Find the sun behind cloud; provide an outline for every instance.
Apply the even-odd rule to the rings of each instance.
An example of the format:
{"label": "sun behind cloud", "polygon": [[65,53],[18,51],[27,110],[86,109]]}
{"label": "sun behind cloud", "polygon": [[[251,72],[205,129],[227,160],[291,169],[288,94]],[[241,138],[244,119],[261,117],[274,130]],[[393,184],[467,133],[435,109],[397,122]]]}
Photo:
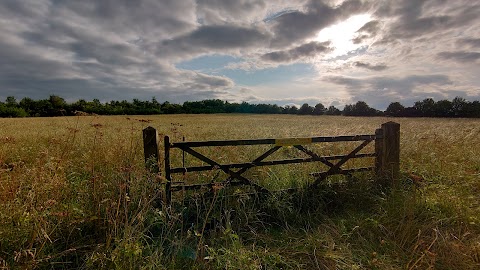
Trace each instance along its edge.
{"label": "sun behind cloud", "polygon": [[326,59],[329,59],[345,55],[352,51],[356,50],[365,45],[363,44],[356,44],[352,41],[355,37],[357,30],[367,23],[372,20],[372,16],[369,14],[363,14],[359,15],[355,15],[341,22],[323,29],[322,29],[313,40],[321,42],[329,41],[331,42],[331,46],[335,48],[335,49],[326,55]]}

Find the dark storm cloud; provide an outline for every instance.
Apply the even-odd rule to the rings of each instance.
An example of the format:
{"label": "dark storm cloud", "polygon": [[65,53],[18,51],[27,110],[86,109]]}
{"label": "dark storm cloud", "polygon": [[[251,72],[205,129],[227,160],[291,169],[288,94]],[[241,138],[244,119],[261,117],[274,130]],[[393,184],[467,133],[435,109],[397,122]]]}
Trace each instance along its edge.
{"label": "dark storm cloud", "polygon": [[204,52],[208,52],[212,50],[220,51],[224,50],[225,51],[236,49],[243,49],[260,45],[268,39],[268,35],[259,31],[258,29],[226,25],[220,26],[201,26],[194,31],[186,35],[181,36],[171,40],[164,41],[158,49],[160,54],[192,54]]}
{"label": "dark storm cloud", "polygon": [[368,10],[370,6],[359,0],[348,0],[342,3],[338,7],[333,7],[321,1],[311,0],[307,6],[305,11],[298,11],[286,13],[270,21],[274,37],[271,42],[271,47],[284,47],[296,43],[313,36],[322,29],[337,22],[356,14],[360,14]]}
{"label": "dark storm cloud", "polygon": [[438,54],[439,57],[443,59],[456,61],[462,63],[466,63],[475,62],[480,59],[480,52],[474,52],[458,51],[454,51],[452,52],[442,52]]}
{"label": "dark storm cloud", "polygon": [[265,61],[278,62],[292,62],[300,59],[309,57],[313,57],[319,54],[328,52],[332,50],[329,46],[331,42],[311,42],[289,50],[283,51],[277,51],[268,53],[261,56],[261,59]]}
{"label": "dark storm cloud", "polygon": [[15,45],[7,43],[0,39],[0,78],[6,78],[14,80],[19,80],[38,79],[52,77],[60,77],[65,76],[66,69],[64,64],[50,59],[46,59],[34,51],[25,50],[21,50]]}
{"label": "dark storm cloud", "polygon": [[384,64],[379,64],[373,65],[371,64],[358,61],[353,63],[354,66],[367,69],[374,71],[381,71],[389,68],[388,67],[388,66]]}

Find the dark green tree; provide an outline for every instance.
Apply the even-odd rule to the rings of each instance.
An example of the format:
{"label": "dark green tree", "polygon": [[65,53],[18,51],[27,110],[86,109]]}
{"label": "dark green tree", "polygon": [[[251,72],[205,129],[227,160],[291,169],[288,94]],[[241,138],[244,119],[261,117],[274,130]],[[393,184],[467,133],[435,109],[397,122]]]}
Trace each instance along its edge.
{"label": "dark green tree", "polygon": [[300,108],[298,111],[298,114],[303,115],[312,115],[314,111],[314,108],[310,106],[306,103],[304,103]]}
{"label": "dark green tree", "polygon": [[415,108],[419,115],[420,116],[426,117],[430,117],[434,116],[435,106],[435,101],[431,98],[426,98],[428,99],[423,99],[425,100],[415,102],[413,108]]}
{"label": "dark green tree", "polygon": [[373,116],[380,115],[379,111],[375,109],[370,107],[366,102],[362,101],[358,101],[357,103],[353,105],[349,104],[345,106],[343,113],[344,115],[349,116]]}
{"label": "dark green tree", "polygon": [[20,108],[24,109],[29,115],[30,116],[35,116],[36,112],[36,107],[37,107],[36,103],[37,102],[32,99],[27,97],[24,97],[19,103]]}
{"label": "dark green tree", "polygon": [[327,110],[323,104],[319,103],[315,105],[313,113],[315,115],[321,115],[325,114],[326,110]]}
{"label": "dark green tree", "polygon": [[5,101],[6,106],[10,107],[14,107],[18,106],[18,104],[16,98],[13,96],[8,96],[6,99],[6,103]]}
{"label": "dark green tree", "polygon": [[447,100],[441,100],[437,102],[436,102],[434,106],[434,113],[433,113],[435,117],[450,117],[454,116],[453,105],[451,101]]}
{"label": "dark green tree", "polygon": [[334,106],[332,105],[330,106],[329,106],[325,113],[327,115],[341,115],[342,113],[343,112]]}
{"label": "dark green tree", "polygon": [[392,116],[397,117],[402,116],[405,110],[405,107],[401,104],[398,102],[392,102],[387,108],[385,112],[386,115],[388,116]]}
{"label": "dark green tree", "polygon": [[282,113],[285,114],[298,114],[298,109],[295,105],[289,106],[291,105],[287,105],[283,108]]}
{"label": "dark green tree", "polygon": [[452,112],[455,117],[459,117],[469,114],[465,111],[468,106],[468,102],[463,98],[459,97],[455,97],[452,101]]}

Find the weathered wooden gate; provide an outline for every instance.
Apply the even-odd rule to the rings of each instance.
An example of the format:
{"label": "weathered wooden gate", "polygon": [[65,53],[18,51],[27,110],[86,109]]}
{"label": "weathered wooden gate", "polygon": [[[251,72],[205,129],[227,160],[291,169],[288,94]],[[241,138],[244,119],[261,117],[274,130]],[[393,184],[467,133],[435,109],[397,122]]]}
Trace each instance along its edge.
{"label": "weathered wooden gate", "polygon": [[[249,185],[264,193],[269,191],[242,175],[247,171],[254,167],[314,162],[320,162],[328,166],[328,171],[312,173],[316,180],[310,186],[316,187],[329,176],[339,174],[348,175],[354,172],[375,171],[378,180],[384,185],[390,185],[398,178],[399,170],[400,138],[400,124],[389,122],[384,124],[371,135],[357,135],[326,137],[292,138],[274,139],[232,140],[185,142],[171,142],[169,136],[164,136],[164,175],[167,181],[165,185],[166,203],[170,203],[172,191],[189,190],[203,187],[244,185]],[[225,164],[197,151],[196,148],[215,146],[219,147],[230,146],[243,146],[246,145],[271,145],[271,148],[250,162]],[[152,172],[159,173],[159,140],[157,131],[152,127],[147,127],[143,132],[145,161],[147,166]],[[211,171],[217,169],[221,170],[229,176],[223,182],[192,184],[176,183],[172,182],[172,175],[192,172]],[[333,142],[351,142],[356,141],[361,143],[349,153],[345,155],[322,156],[306,148],[305,145],[318,143]],[[180,149],[208,165],[185,167],[171,167],[170,151],[176,148]],[[308,158],[300,158],[266,161],[264,160],[284,146],[291,146],[308,155]],[[344,169],[342,167],[349,159],[375,157],[375,163],[368,167],[364,167]],[[375,152],[359,154],[360,151],[373,141],[375,142]]]}

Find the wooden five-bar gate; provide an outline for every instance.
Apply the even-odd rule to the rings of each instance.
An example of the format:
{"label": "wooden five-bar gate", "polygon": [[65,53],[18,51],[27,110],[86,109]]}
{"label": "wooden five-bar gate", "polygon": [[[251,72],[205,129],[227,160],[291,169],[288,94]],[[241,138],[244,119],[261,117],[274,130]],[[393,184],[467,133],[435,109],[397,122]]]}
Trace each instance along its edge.
{"label": "wooden five-bar gate", "polygon": [[[249,185],[262,192],[269,191],[242,175],[248,170],[255,167],[314,162],[320,162],[328,166],[328,170],[310,174],[316,178],[310,187],[318,187],[321,182],[329,176],[338,174],[349,175],[355,172],[372,171],[376,172],[376,179],[383,185],[392,185],[398,177],[399,171],[400,141],[400,124],[392,122],[381,124],[381,128],[377,129],[374,134],[366,135],[356,135],[324,137],[270,139],[236,140],[223,140],[213,141],[171,142],[169,136],[165,136],[163,141],[164,147],[164,170],[163,174],[166,179],[165,188],[165,201],[170,204],[172,191],[189,190],[203,187]],[[243,146],[246,145],[271,145],[271,148],[250,162],[225,164],[197,151],[196,148],[218,146],[216,147],[233,146]],[[154,173],[160,173],[159,160],[159,137],[157,131],[151,126],[143,130],[144,151],[146,166]],[[193,184],[188,184],[172,182],[172,175],[193,172],[210,171],[218,169],[229,175],[223,182]],[[306,148],[305,145],[318,143],[333,142],[353,142],[354,140],[361,143],[345,155],[322,156]],[[180,149],[208,165],[185,167],[172,167],[170,156],[171,149]],[[280,149],[286,146],[291,146],[306,154],[309,157],[266,161],[265,159]],[[344,169],[342,167],[348,160],[356,158],[366,158],[375,156],[375,163],[368,167],[364,167]],[[375,142],[375,152],[358,154],[371,142]]]}

